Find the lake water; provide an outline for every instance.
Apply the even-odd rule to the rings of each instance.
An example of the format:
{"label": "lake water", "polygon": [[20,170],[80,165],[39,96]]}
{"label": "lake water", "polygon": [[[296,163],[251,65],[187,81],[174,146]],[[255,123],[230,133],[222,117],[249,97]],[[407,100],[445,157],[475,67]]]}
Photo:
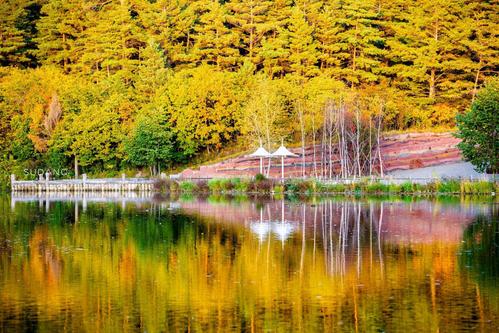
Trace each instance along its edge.
{"label": "lake water", "polygon": [[498,207],[495,199],[449,198],[299,198],[217,197],[198,198],[192,197],[169,198],[89,194],[84,197],[60,196],[0,196],[0,332],[51,332],[75,331],[92,332],[167,332],[206,331],[288,332],[295,331],[396,332],[445,332],[466,331],[489,332],[499,331],[499,234]]}

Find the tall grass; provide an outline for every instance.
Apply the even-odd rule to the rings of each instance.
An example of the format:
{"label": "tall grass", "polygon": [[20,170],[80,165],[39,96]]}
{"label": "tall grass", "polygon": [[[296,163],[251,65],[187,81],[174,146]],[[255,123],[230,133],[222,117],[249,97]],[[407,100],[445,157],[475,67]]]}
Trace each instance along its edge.
{"label": "tall grass", "polygon": [[383,183],[378,181],[371,182],[366,180],[354,183],[325,183],[314,180],[304,180],[298,179],[288,180],[283,183],[260,176],[253,179],[245,178],[236,178],[212,179],[208,181],[190,181],[158,180],[154,185],[155,190],[161,192],[168,192],[226,194],[257,193],[289,194],[287,195],[300,194],[310,195],[316,193],[323,193],[340,194],[344,193],[357,195],[364,194],[457,194],[492,195],[499,190],[499,183],[486,181],[450,180],[436,181],[425,184],[421,184],[408,181],[400,184]]}

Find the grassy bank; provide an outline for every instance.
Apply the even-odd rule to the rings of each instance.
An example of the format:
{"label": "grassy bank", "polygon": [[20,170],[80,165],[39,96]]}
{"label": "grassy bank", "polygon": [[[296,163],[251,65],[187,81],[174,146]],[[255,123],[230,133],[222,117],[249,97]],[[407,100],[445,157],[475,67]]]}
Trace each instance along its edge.
{"label": "grassy bank", "polygon": [[402,195],[413,194],[417,195],[424,194],[461,194],[484,195],[495,195],[499,189],[499,183],[490,181],[448,180],[439,180],[425,184],[406,182],[399,184],[388,184],[377,181],[361,180],[354,183],[326,183],[315,180],[305,180],[297,179],[281,181],[268,179],[258,176],[252,179],[248,178],[215,179],[194,181],[186,180],[181,181],[171,180],[158,180],[155,184],[155,189],[163,193],[193,193],[216,194],[240,194],[244,193],[277,194],[303,194],[307,195],[314,194],[397,194]]}

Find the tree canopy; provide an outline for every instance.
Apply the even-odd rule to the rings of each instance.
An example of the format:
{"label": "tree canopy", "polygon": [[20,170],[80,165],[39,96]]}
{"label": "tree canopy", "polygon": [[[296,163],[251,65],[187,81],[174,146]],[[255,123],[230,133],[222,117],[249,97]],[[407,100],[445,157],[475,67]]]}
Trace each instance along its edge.
{"label": "tree canopy", "polygon": [[343,99],[347,94],[362,95],[375,94],[384,100],[384,130],[404,130],[409,128],[454,127],[456,115],[465,112],[477,97],[477,91],[489,77],[496,75],[499,68],[498,7],[495,1],[459,0],[445,2],[396,0],[385,2],[373,0],[267,0],[263,1],[247,0],[110,0],[6,0],[1,2],[0,38],[0,160],[4,163],[39,165],[65,165],[77,158],[85,171],[112,170],[140,164],[125,146],[138,133],[156,135],[151,124],[140,123],[145,115],[162,119],[161,136],[180,152],[170,160],[149,158],[165,167],[236,144],[245,145],[259,139],[274,145],[283,137],[290,141],[313,140],[324,124],[323,111],[328,101]]}
{"label": "tree canopy", "polygon": [[477,98],[473,103],[469,112],[457,116],[457,123],[458,129],[457,136],[463,140],[458,145],[465,159],[469,161],[475,166],[478,171],[491,173],[495,174],[499,172],[499,80],[495,79],[488,83],[479,93]]}

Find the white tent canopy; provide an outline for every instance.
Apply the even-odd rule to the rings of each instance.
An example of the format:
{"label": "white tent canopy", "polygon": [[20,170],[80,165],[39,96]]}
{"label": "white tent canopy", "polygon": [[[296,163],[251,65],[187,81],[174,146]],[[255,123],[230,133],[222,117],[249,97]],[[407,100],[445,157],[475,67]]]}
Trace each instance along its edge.
{"label": "white tent canopy", "polygon": [[261,146],[256,150],[256,151],[249,155],[247,156],[254,157],[259,157],[260,159],[260,172],[262,175],[263,171],[263,158],[266,157],[272,157],[273,155],[269,153],[266,149]]}
{"label": "white tent canopy", "polygon": [[261,146],[256,150],[256,151],[251,154],[247,155],[249,156],[254,157],[271,157],[272,155],[266,149]]}
{"label": "white tent canopy", "polygon": [[271,155],[278,157],[297,157],[300,156],[291,152],[283,145],[282,145]]}
{"label": "white tent canopy", "polygon": [[282,144],[281,145],[272,155],[273,156],[277,157],[281,157],[281,178],[284,179],[284,158],[287,157],[296,157],[300,156],[291,152]]}

